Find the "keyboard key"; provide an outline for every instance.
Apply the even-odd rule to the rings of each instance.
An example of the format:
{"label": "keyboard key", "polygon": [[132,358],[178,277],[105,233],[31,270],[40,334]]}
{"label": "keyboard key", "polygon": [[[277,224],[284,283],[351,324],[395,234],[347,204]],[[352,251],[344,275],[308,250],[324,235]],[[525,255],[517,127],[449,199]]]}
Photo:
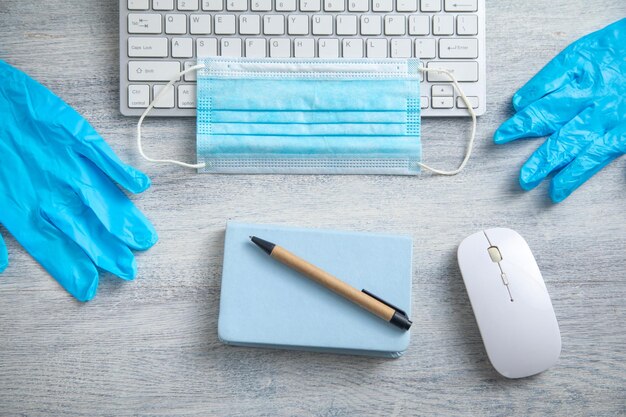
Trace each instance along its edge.
{"label": "keyboard key", "polygon": [[305,12],[316,12],[321,10],[320,0],[300,0],[300,11]]}
{"label": "keyboard key", "polygon": [[428,108],[429,106],[429,97],[427,96],[421,96],[420,99],[420,108],[423,109]]}
{"label": "keyboard key", "polygon": [[285,32],[285,24],[283,15],[264,15],[263,18],[263,33],[267,35],[283,35]]}
{"label": "keyboard key", "polygon": [[363,58],[363,40],[359,38],[355,38],[353,39],[343,39],[342,48],[342,56],[346,58]]}
{"label": "keyboard key", "polygon": [[215,14],[214,30],[215,34],[229,34],[231,35],[236,33],[235,25],[236,27],[235,19],[236,19],[235,15],[223,14]]}
{"label": "keyboard key", "polygon": [[412,40],[407,38],[403,38],[397,39],[391,39],[391,58],[408,58],[412,56]]}
{"label": "keyboard key", "polygon": [[384,19],[385,25],[385,30],[384,28],[385,35],[405,35],[406,31],[405,24],[405,17],[401,15],[386,15]]}
{"label": "keyboard key", "polygon": [[[197,70],[196,70],[188,72],[184,76],[184,81],[193,81],[193,82],[197,81]],[[186,70],[196,64],[197,63],[192,61],[188,61],[184,63],[184,69]]]}
{"label": "keyboard key", "polygon": [[[475,96],[467,96],[467,98],[471,105],[473,109],[477,109],[479,106],[479,98]],[[462,97],[457,97],[457,108],[463,108],[463,109],[467,108],[467,107]]]}
{"label": "keyboard key", "polygon": [[[164,95],[157,100],[154,105],[155,108],[174,108],[174,86],[169,86]],[[166,85],[153,85],[153,96],[155,100],[165,86]]]}
{"label": "keyboard key", "polygon": [[369,0],[348,0],[348,10],[354,12],[365,12],[369,11]]}
{"label": "keyboard key", "polygon": [[271,11],[272,9],[272,0],[252,0],[251,5],[251,10],[256,11]]}
{"label": "keyboard key", "polygon": [[361,35],[380,35],[382,32],[382,21],[381,16],[377,15],[361,15]]}
{"label": "keyboard key", "polygon": [[457,35],[462,35],[460,36],[467,35],[474,36],[478,34],[478,15],[459,15],[457,18]]}
{"label": "keyboard key", "polygon": [[323,0],[324,4],[324,10],[328,12],[332,12],[343,11],[345,10],[345,0]]}
{"label": "keyboard key", "polygon": [[290,15],[287,17],[288,23],[288,35],[309,35],[309,19],[307,15]]}
{"label": "keyboard key", "polygon": [[162,19],[160,14],[138,14],[132,13],[128,15],[128,33],[135,34],[160,34],[162,31]]}
{"label": "keyboard key", "polygon": [[129,79],[131,81],[168,81],[180,72],[180,63],[176,61],[128,61]]}
{"label": "keyboard key", "polygon": [[312,18],[312,33],[315,35],[331,35],[333,32],[333,20],[332,16],[328,15],[314,15]]}
{"label": "keyboard key", "polygon": [[432,108],[443,109],[448,108],[452,108],[454,102],[453,97],[432,97]]}
{"label": "keyboard key", "polygon": [[187,16],[183,14],[167,14],[165,18],[166,23],[165,24],[165,33],[170,34],[187,34]]}
{"label": "keyboard key", "polygon": [[291,51],[290,39],[286,38],[274,38],[270,40],[270,57],[279,58],[290,57]]}
{"label": "keyboard key", "polygon": [[470,39],[464,38],[466,39],[441,39],[439,42],[439,58],[451,58],[456,59],[465,58],[474,59],[478,58],[478,40],[474,38]]}
{"label": "keyboard key", "polygon": [[228,12],[229,11],[246,11],[247,9],[247,0],[226,0],[226,4]]}
{"label": "keyboard key", "polygon": [[144,108],[148,107],[150,100],[150,89],[149,85],[128,85],[128,106],[131,108]]}
{"label": "keyboard key", "polygon": [[295,11],[296,9],[296,0],[276,0],[276,11]]}
{"label": "keyboard key", "polygon": [[452,15],[437,15],[433,17],[433,35],[452,35],[453,33],[454,20]]}
{"label": "keyboard key", "polygon": [[436,40],[431,38],[424,39],[415,39],[415,56],[419,58],[424,59],[435,58],[436,54]]}
{"label": "keyboard key", "polygon": [[372,9],[372,11],[377,12],[389,12],[393,11],[393,1],[391,0],[373,0]]}
{"label": "keyboard key", "polygon": [[196,38],[196,49],[197,57],[218,56],[217,49],[217,38]]}
{"label": "keyboard key", "polygon": [[[478,81],[478,62],[472,62],[435,61],[427,62],[427,68],[432,68],[445,69],[453,73],[453,74],[459,82],[474,82]],[[427,73],[427,78],[429,82],[449,82],[450,78],[446,74],[432,73]]]}
{"label": "keyboard key", "polygon": [[410,15],[409,18],[409,35],[428,35],[430,32],[430,20],[429,16],[419,15]]}
{"label": "keyboard key", "polygon": [[189,58],[193,57],[193,39],[187,37],[185,38],[172,38],[172,58]]}
{"label": "keyboard key", "polygon": [[261,32],[261,24],[259,15],[239,15],[239,33],[246,35],[259,35]]}
{"label": "keyboard key", "polygon": [[128,10],[148,10],[149,8],[149,0],[128,0],[127,7],[128,5]]}
{"label": "keyboard key", "polygon": [[441,0],[421,0],[421,11],[424,12],[437,12],[441,11]]}
{"label": "keyboard key", "polygon": [[318,56],[321,58],[339,58],[339,40],[335,38],[321,38],[318,42]]}
{"label": "keyboard key", "polygon": [[387,39],[368,39],[366,44],[367,54],[367,58],[387,58]]}
{"label": "keyboard key", "polygon": [[343,15],[336,15],[336,35],[357,35],[357,16],[353,14],[345,14]]}
{"label": "keyboard key", "polygon": [[397,0],[397,4],[396,9],[399,12],[413,12],[417,11],[417,0]]}
{"label": "keyboard key", "polygon": [[190,16],[190,34],[211,34],[211,16],[207,14],[194,14]]}
{"label": "keyboard key", "polygon": [[294,40],[294,56],[298,58],[311,58],[315,57],[315,43],[314,39],[306,38],[304,39],[298,39]]}
{"label": "keyboard key", "polygon": [[164,11],[173,10],[174,8],[174,0],[153,0],[153,9],[159,11]]}
{"label": "keyboard key", "polygon": [[[224,7],[223,6],[223,0],[203,0],[202,3],[202,10],[205,11],[223,11]],[[155,1],[157,0],[152,0]]]}
{"label": "keyboard key", "polygon": [[245,46],[245,56],[253,58],[266,58],[266,40],[262,38],[250,38],[246,39]]}
{"label": "keyboard key", "polygon": [[178,85],[178,108],[196,108],[196,85]]}
{"label": "keyboard key", "polygon": [[431,90],[431,95],[434,97],[453,97],[454,95],[454,90],[452,85],[450,84],[439,84],[435,85],[432,85]]}
{"label": "keyboard key", "polygon": [[181,11],[194,11],[198,10],[198,0],[178,0],[177,8]]}
{"label": "keyboard key", "polygon": [[232,57],[242,57],[242,40],[238,38],[222,38],[220,42],[221,56]]}
{"label": "keyboard key", "polygon": [[448,12],[473,12],[477,11],[477,0],[444,0],[444,10]]}
{"label": "keyboard key", "polygon": [[168,57],[168,39],[164,37],[128,37],[128,57]]}

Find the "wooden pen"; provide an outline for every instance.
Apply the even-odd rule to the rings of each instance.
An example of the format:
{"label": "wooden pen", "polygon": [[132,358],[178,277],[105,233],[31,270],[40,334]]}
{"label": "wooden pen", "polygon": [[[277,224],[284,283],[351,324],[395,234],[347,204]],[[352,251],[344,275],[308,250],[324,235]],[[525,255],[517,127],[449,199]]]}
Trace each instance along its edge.
{"label": "wooden pen", "polygon": [[250,236],[251,241],[259,247],[271,257],[297,271],[330,290],[342,296],[384,320],[404,330],[408,330],[412,323],[405,312],[364,289],[360,291],[314,265],[302,259],[283,248],[275,244],[259,238],[255,236]]}

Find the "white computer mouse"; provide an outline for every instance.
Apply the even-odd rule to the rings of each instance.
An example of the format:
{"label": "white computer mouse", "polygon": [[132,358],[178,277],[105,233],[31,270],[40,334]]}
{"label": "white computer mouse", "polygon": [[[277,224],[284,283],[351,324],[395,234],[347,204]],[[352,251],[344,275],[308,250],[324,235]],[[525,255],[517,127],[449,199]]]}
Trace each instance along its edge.
{"label": "white computer mouse", "polygon": [[557,362],[561,349],[561,340],[559,328],[550,297],[535,259],[525,239],[513,230],[505,228],[492,228],[474,234],[466,238],[460,245],[457,253],[460,269],[487,353],[491,363],[498,372],[508,378],[520,378],[530,376],[546,370]]}

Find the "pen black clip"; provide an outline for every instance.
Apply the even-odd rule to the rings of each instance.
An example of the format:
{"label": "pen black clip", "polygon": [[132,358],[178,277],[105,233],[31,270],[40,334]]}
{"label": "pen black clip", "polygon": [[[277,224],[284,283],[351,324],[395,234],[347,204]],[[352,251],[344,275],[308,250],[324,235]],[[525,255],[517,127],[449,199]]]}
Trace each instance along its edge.
{"label": "pen black clip", "polygon": [[392,308],[398,312],[400,314],[406,317],[408,317],[406,313],[406,312],[392,304],[384,300],[372,293],[362,288],[362,292],[370,296],[380,302]]}
{"label": "pen black clip", "polygon": [[390,303],[386,301],[366,290],[362,288],[362,292],[380,302],[395,310],[394,314],[389,320],[390,323],[406,331],[411,327],[412,323],[405,311],[402,310]]}

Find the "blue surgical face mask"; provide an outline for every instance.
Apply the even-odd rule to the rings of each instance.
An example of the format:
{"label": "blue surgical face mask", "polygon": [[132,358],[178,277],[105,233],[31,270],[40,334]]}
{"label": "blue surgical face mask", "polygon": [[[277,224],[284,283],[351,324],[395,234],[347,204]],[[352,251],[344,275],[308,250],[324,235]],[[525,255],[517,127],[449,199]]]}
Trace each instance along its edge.
{"label": "blue surgical face mask", "polygon": [[[327,174],[417,174],[422,167],[444,174],[453,174],[461,170],[449,172],[434,170],[421,163],[420,118],[420,82],[422,70],[417,59],[260,59],[212,57],[199,59],[197,67],[197,151],[198,164],[192,166],[206,173],[304,173]],[[147,112],[140,118],[139,127]]]}

